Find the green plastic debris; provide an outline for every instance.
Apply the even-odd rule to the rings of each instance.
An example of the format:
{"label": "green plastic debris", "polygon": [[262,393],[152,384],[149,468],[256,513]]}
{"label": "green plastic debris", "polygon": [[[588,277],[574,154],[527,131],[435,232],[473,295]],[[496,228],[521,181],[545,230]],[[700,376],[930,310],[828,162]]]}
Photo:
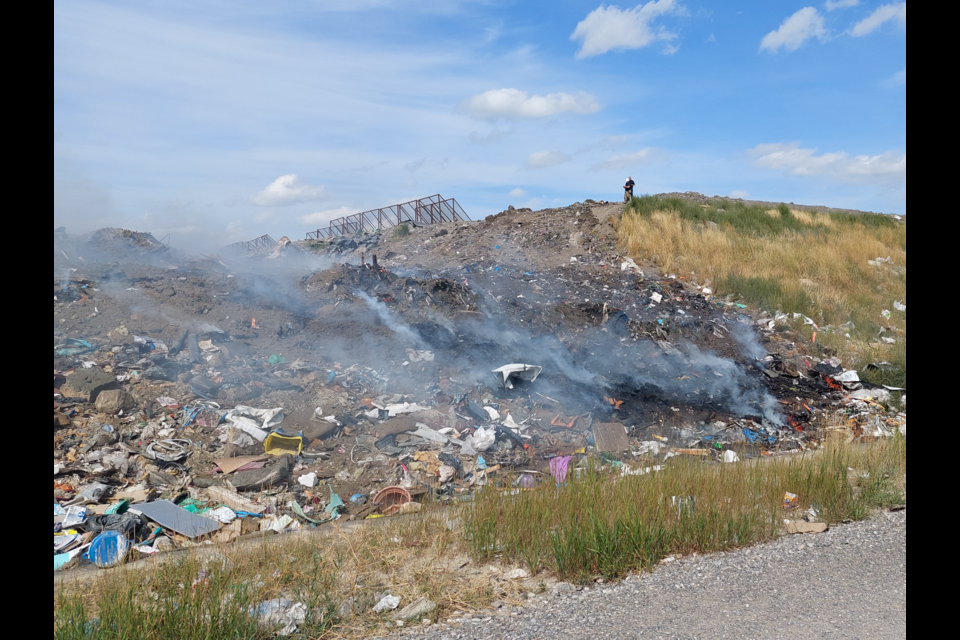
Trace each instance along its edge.
{"label": "green plastic debris", "polygon": [[329,487],[331,496],[325,511],[329,515],[337,516],[339,511],[344,505],[342,500],[339,495],[333,492],[332,486]]}
{"label": "green plastic debris", "polygon": [[285,357],[280,354],[272,354],[268,359],[269,364],[273,365],[286,363]]}
{"label": "green plastic debris", "polygon": [[112,505],[106,509],[105,514],[109,515],[114,514],[121,514],[125,513],[131,504],[131,500],[123,500],[119,502]]}
{"label": "green plastic debris", "polygon": [[185,510],[195,514],[202,514],[212,510],[212,508],[207,506],[200,506],[206,504],[205,502],[194,499],[188,498],[179,503],[178,506]]}
{"label": "green plastic debris", "polygon": [[332,486],[330,486],[330,498],[324,512],[325,517],[321,519],[315,519],[311,518],[305,514],[301,506],[295,501],[290,501],[287,506],[299,517],[305,520],[317,525],[332,521],[339,517],[339,510],[345,505],[339,495],[333,492]]}
{"label": "green plastic debris", "polygon": [[58,355],[63,356],[68,356],[77,355],[94,351],[96,347],[86,340],[69,338],[65,340],[64,344],[57,352]]}

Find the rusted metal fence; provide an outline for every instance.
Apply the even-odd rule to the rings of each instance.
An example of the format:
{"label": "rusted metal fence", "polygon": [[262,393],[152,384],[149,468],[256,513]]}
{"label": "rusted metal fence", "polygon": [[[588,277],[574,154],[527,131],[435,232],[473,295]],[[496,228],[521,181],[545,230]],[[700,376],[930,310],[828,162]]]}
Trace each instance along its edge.
{"label": "rusted metal fence", "polygon": [[372,231],[391,227],[408,222],[420,225],[427,225],[445,222],[471,220],[454,198],[445,199],[437,194],[432,196],[383,208],[375,209],[332,220],[327,227],[306,234],[307,240],[317,240],[330,237],[352,235],[360,231]]}
{"label": "rusted metal fence", "polygon": [[223,247],[219,252],[223,254],[254,253],[262,250],[266,248],[275,248],[278,242],[270,236],[266,234],[252,240],[239,242]]}

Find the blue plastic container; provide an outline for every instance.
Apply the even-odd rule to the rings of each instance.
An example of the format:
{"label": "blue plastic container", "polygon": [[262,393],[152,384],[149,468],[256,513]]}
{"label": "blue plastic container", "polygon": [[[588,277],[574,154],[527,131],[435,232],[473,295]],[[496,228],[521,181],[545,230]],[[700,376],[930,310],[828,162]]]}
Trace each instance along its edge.
{"label": "blue plastic container", "polygon": [[115,531],[106,531],[94,538],[84,557],[99,567],[103,568],[115,566],[123,561],[129,548],[129,542],[123,534]]}

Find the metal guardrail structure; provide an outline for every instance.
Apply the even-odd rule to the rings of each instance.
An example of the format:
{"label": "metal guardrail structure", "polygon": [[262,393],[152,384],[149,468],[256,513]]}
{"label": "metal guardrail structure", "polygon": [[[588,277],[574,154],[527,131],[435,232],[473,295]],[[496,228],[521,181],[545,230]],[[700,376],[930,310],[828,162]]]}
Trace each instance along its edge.
{"label": "metal guardrail structure", "polygon": [[332,220],[327,227],[306,234],[306,240],[317,240],[330,237],[351,235],[363,231],[372,231],[391,227],[407,222],[424,225],[447,222],[471,220],[454,198],[444,199],[439,193],[431,196],[412,201],[371,210]]}
{"label": "metal guardrail structure", "polygon": [[275,248],[278,242],[270,236],[266,234],[249,241],[243,241],[234,243],[224,247],[219,251],[222,253],[253,253],[269,247],[270,248]]}

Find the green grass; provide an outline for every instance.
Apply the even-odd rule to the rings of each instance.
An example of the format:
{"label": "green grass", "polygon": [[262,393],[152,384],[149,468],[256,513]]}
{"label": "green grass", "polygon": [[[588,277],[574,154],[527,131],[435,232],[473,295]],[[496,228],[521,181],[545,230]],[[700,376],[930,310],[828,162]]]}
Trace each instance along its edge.
{"label": "green grass", "polygon": [[404,238],[410,235],[410,228],[407,223],[403,223],[394,227],[392,234],[393,238],[398,239]]}
{"label": "green grass", "polygon": [[783,203],[778,206],[779,217],[770,215],[767,208],[759,205],[749,205],[736,201],[719,201],[712,205],[705,207],[693,201],[681,198],[665,198],[657,196],[636,197],[626,206],[624,211],[642,216],[648,216],[657,211],[669,210],[679,212],[681,219],[696,222],[712,222],[722,226],[728,224],[739,232],[757,235],[769,235],[781,233],[786,230],[809,231],[810,227],[797,220],[791,213],[789,207]]}
{"label": "green grass", "polygon": [[[794,518],[814,504],[827,522],[864,518],[872,509],[902,502],[900,483],[905,477],[906,440],[899,437],[890,441],[854,446],[831,446],[815,454],[729,465],[704,464],[700,461],[674,459],[664,470],[643,475],[621,477],[589,467],[579,480],[571,479],[562,488],[546,483],[537,489],[506,498],[492,488],[479,496],[473,508],[465,513],[465,532],[472,553],[483,562],[497,557],[526,564],[531,571],[547,570],[566,580],[585,581],[598,576],[617,578],[630,571],[648,569],[669,554],[722,551],[773,539],[779,535],[784,517],[791,515],[783,510],[784,492],[798,493],[801,503]],[[850,468],[869,472],[867,479],[849,472]],[[674,496],[683,501],[675,505]]]}
{"label": "green grass", "polygon": [[801,313],[805,315],[809,315],[815,312],[813,302],[809,295],[801,289],[787,290],[779,279],[765,277],[747,277],[737,274],[728,274],[717,279],[714,283],[718,291],[728,291],[737,292],[739,299],[748,304],[754,305],[767,310],[778,310],[787,313]]}

